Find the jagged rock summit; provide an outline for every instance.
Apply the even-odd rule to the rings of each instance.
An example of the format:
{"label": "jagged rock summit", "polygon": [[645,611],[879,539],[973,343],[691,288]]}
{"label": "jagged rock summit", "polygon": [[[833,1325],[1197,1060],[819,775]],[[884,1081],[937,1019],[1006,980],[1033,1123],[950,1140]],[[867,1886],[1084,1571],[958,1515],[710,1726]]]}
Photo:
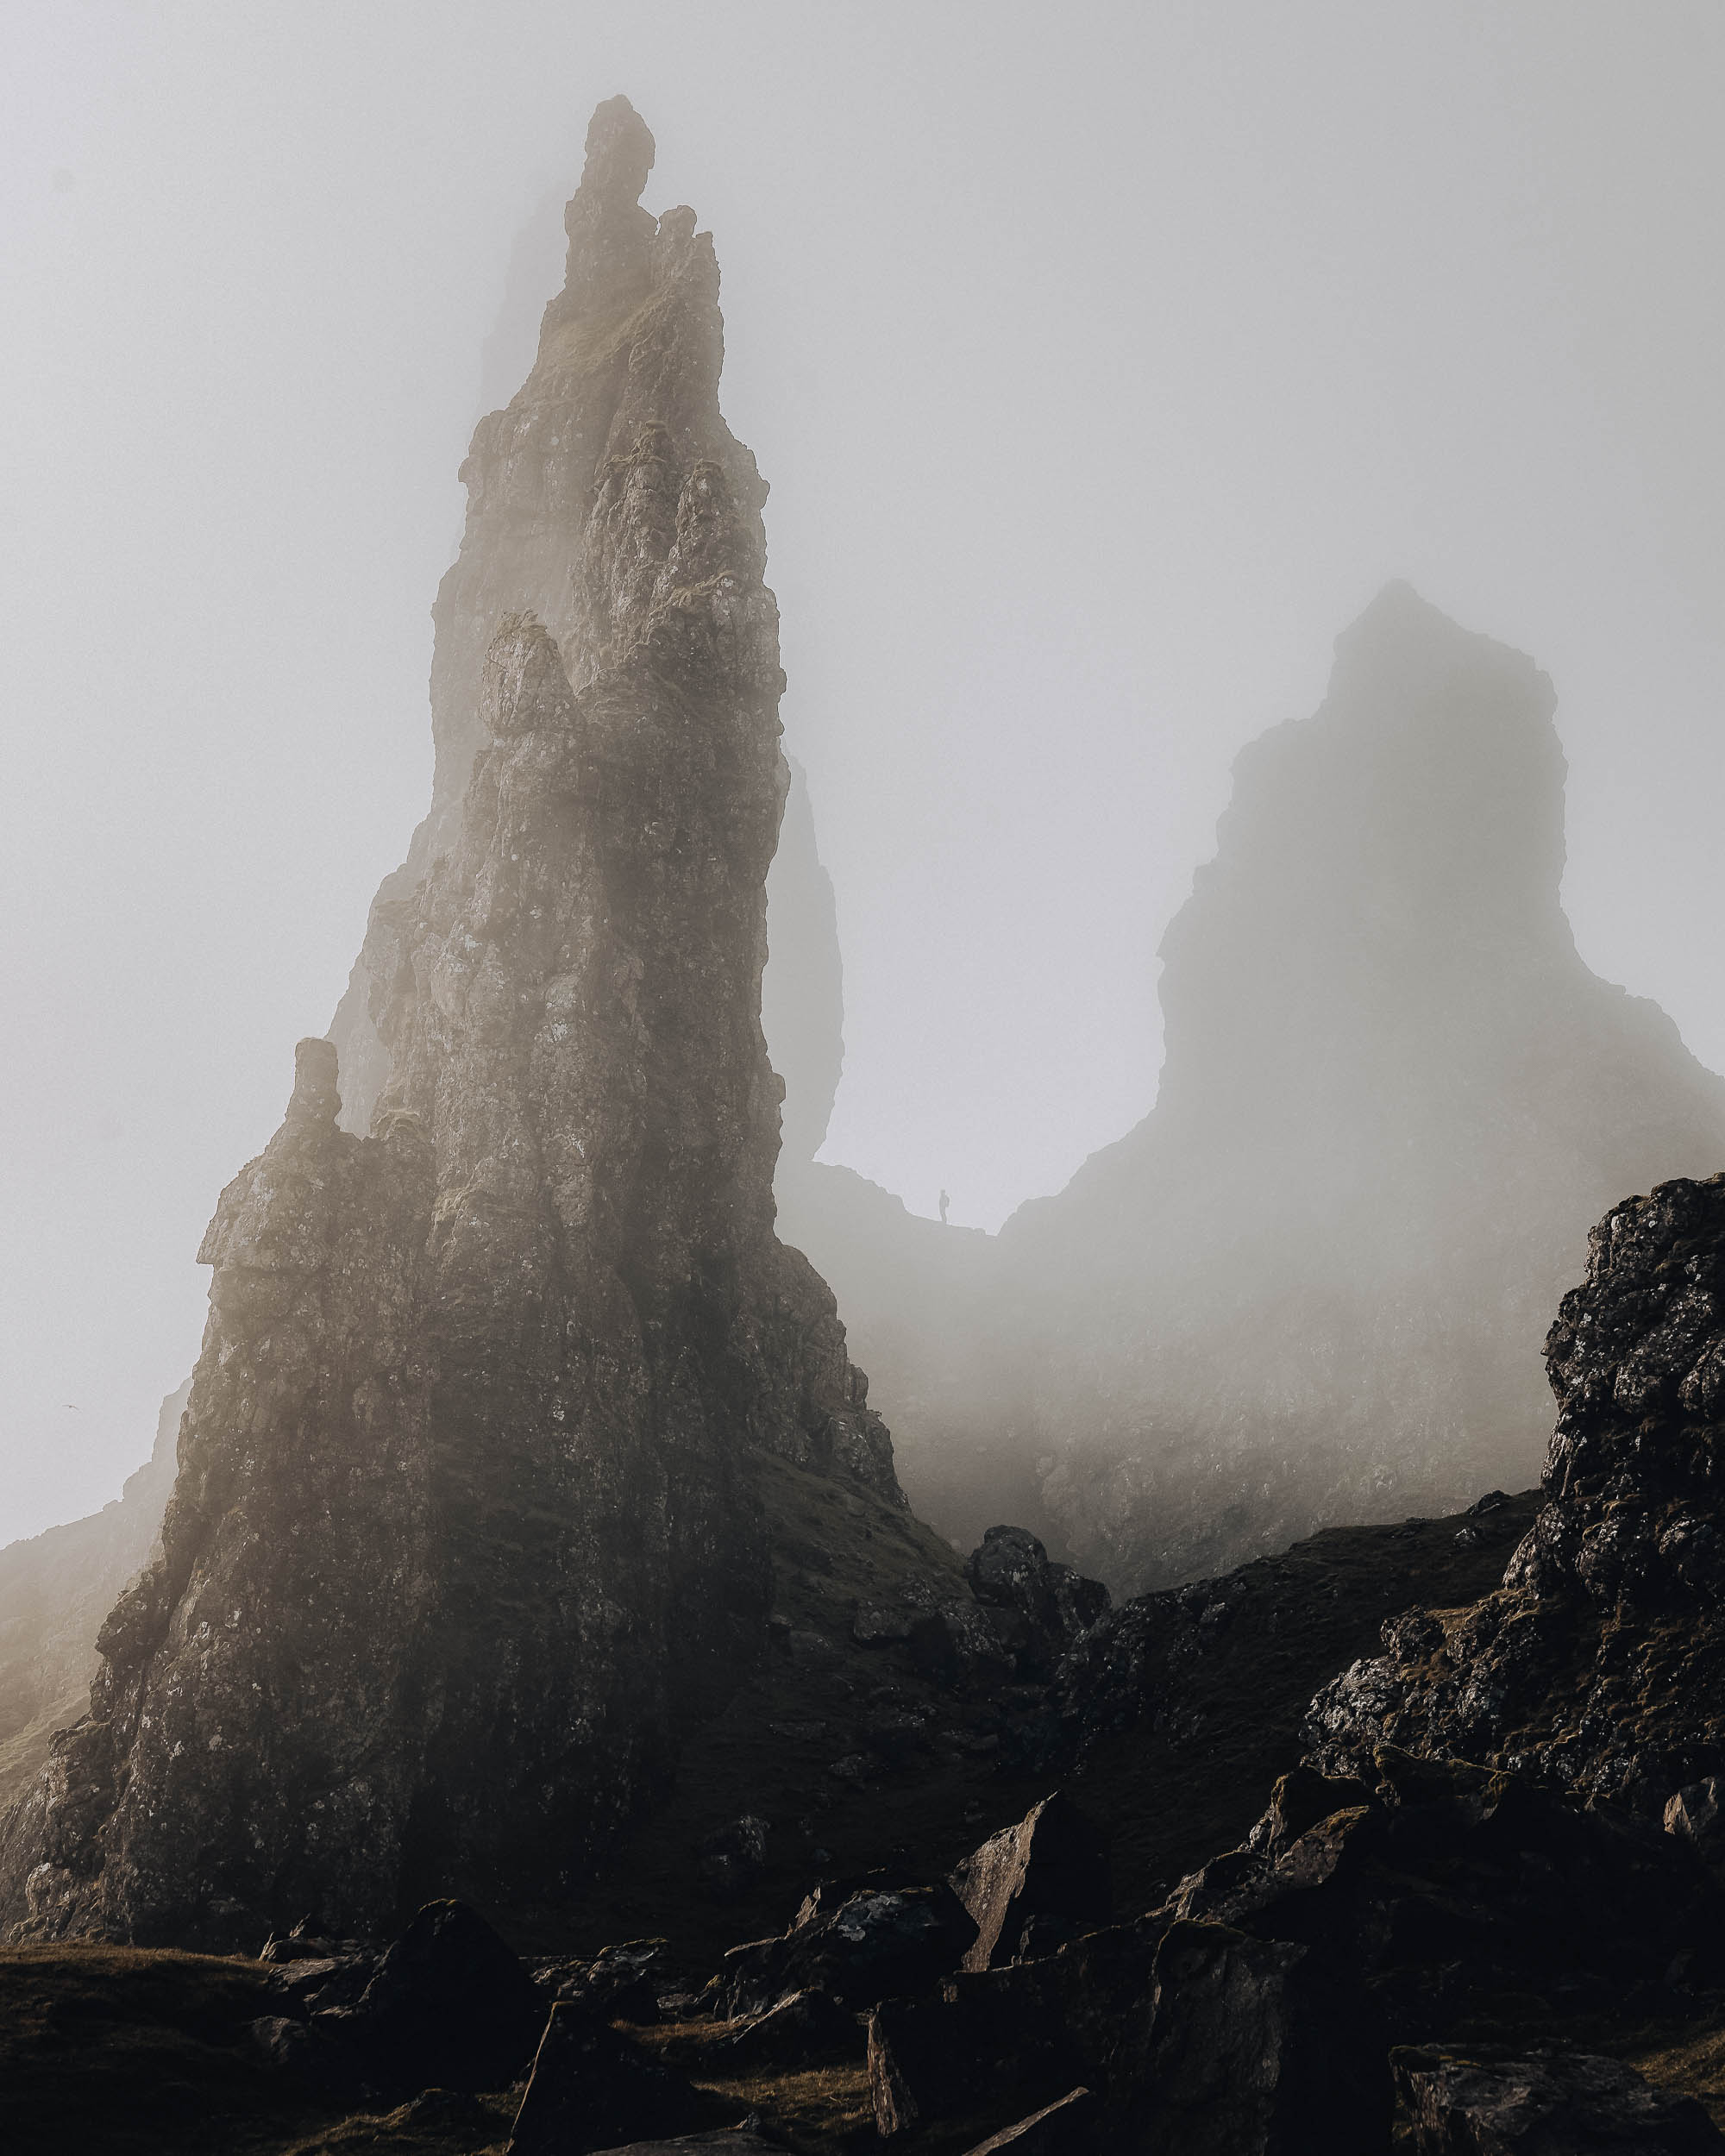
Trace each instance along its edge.
{"label": "jagged rock summit", "polygon": [[253,1942],[310,1913],[326,1930],[376,1933],[431,1893],[467,1892],[496,1910],[568,1907],[613,1832],[665,1785],[683,1733],[722,1702],[763,1641],[774,1570],[758,1463],[770,1460],[899,1506],[888,1439],[850,1365],[831,1293],[773,1231],[780,1090],[760,1030],[765,882],[785,795],[776,607],[763,582],[762,483],[718,416],[718,268],[688,210],[655,221],[638,206],[653,141],[624,99],[595,114],[581,188],[568,209],[569,273],[526,390],[475,436],[468,538],[438,600],[437,796],[411,862],[375,905],[342,1037],[374,1103],[365,1136],[343,1128],[337,1047],[304,1041],[283,1126],[223,1194],[201,1254],[213,1267],[211,1307],[157,1558],[106,1620],[90,1716],[59,1739],[44,1782],[5,1828],[0,1901],[15,1929],[214,1946]]}
{"label": "jagged rock summit", "polygon": [[1020,1450],[1041,1457],[1044,1500],[1079,1562],[1131,1587],[1215,1571],[1326,1523],[1454,1509],[1493,1484],[1517,1489],[1534,1476],[1548,1426],[1535,1343],[1601,1213],[1628,1193],[1725,1159],[1725,1083],[1693,1060],[1663,1012],[1596,978],[1579,957],[1562,906],[1565,769],[1551,685],[1526,655],[1462,628],[1396,583],[1339,639],[1329,694],[1314,716],[1276,727],[1241,754],[1212,861],[1163,942],[1166,1058],[1156,1108],[1132,1133],[1086,1164],[1061,1195],[1023,1208],[1001,1238],[1017,1286]]}

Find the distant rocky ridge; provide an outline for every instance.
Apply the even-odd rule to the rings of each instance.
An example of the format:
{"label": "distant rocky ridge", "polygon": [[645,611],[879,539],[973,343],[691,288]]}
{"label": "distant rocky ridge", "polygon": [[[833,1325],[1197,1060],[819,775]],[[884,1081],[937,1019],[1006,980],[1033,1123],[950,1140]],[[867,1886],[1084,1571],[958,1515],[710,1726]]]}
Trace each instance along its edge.
{"label": "distant rocky ridge", "polygon": [[34,1779],[47,1758],[53,1733],[82,1715],[97,1667],[97,1633],[120,1592],[149,1558],[173,1479],[176,1438],[190,1382],[162,1401],[153,1456],[127,1480],[122,1495],[100,1512],[0,1549],[0,1808]]}
{"label": "distant rocky ridge", "polygon": [[1133,1131],[1088,1162],[1062,1194],[1024,1206],[995,1240],[923,1223],[842,1170],[786,1187],[787,1226],[835,1286],[896,1438],[907,1489],[927,1518],[965,1544],[1004,1510],[1124,1592],[1216,1572],[1327,1524],[1457,1509],[1484,1489],[1531,1480],[1545,1444],[1546,1401],[1534,1344],[1604,1208],[1671,1175],[1709,1174],[1725,1157],[1725,1082],[1695,1062],[1659,1007],[1599,981],[1581,961],[1562,909],[1565,772],[1550,685],[1526,656],[1457,626],[1402,585],[1390,585],[1339,640],[1330,693],[1315,715],[1275,728],[1241,754],[1216,849],[1163,943],[1166,1059],[1156,1108]]}
{"label": "distant rocky ridge", "polygon": [[1527,657],[1453,624],[1403,585],[1390,585],[1339,640],[1329,694],[1314,716],[1274,729],[1241,755],[1216,851],[1163,943],[1166,1057],[1156,1109],[1054,1199],[1023,1208],[1002,1237],[1017,1284],[1014,1332],[1032,1340],[1033,1427],[1057,1457],[1043,1489],[1080,1562],[1127,1586],[1214,1570],[1321,1523],[1452,1509],[1488,1487],[1529,1482],[1543,1450],[1547,1409],[1534,1347],[1604,1208],[1672,1175],[1711,1173],[1725,1158],[1725,1081],[1700,1066],[1659,1007],[1599,981],[1581,961],[1562,907],[1565,770],[1549,683]]}
{"label": "distant rocky ridge", "polygon": [[[774,1485],[766,1463],[901,1509],[888,1438],[848,1360],[831,1292],[772,1232],[779,1092],[759,1025],[765,882],[785,796],[775,605],[763,583],[762,482],[718,415],[718,267],[691,211],[640,210],[653,140],[621,98],[595,114],[581,187],[568,210],[569,273],[523,394],[475,436],[467,540],[437,602],[435,803],[407,865],[380,893],[334,1044],[303,1042],[283,1127],[223,1194],[202,1254],[214,1268],[210,1311],[157,1558],[103,1625],[91,1715],[57,1741],[46,1777],[5,1827],[0,1905],[29,1933],[223,1945],[312,1912],[364,1932],[447,1886],[549,1916],[579,1896],[614,1833],[668,1788],[678,1745],[765,1651],[775,1570]],[[950,1564],[919,1545],[932,1607],[954,1598]],[[343,1125],[342,1087],[374,1096],[365,1137]]]}

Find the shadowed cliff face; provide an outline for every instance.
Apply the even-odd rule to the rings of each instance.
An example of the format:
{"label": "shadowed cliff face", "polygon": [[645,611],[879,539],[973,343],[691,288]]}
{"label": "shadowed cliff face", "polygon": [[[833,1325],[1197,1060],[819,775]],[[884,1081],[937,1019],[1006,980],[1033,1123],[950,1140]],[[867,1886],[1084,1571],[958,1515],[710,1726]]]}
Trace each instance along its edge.
{"label": "shadowed cliff face", "polygon": [[1708,1171],[1725,1153],[1725,1085],[1694,1062],[1658,1007],[1599,981],[1578,959],[1560,904],[1564,769],[1550,686],[1525,656],[1458,628],[1402,586],[1390,586],[1339,642],[1330,693],[1316,715],[1273,730],[1243,754],[1216,851],[1164,943],[1167,1062],[1156,1110],[1057,1197],[1024,1208],[1002,1238],[1027,1311],[1046,1319],[1024,1376],[1043,1440],[1059,1452],[1044,1489],[1081,1561],[1133,1585],[1213,1570],[1324,1522],[1454,1506],[1490,1482],[1525,1483],[1540,1456],[1546,1411],[1536,1343],[1603,1206],[1665,1175]]}
{"label": "shadowed cliff face", "polygon": [[[654,222],[635,206],[652,156],[647,130],[619,99],[595,116],[583,188],[570,208],[570,285],[549,313],[532,397],[480,428],[469,541],[440,599],[439,795],[427,873],[380,896],[356,975],[386,1073],[367,1137],[342,1128],[336,1048],[303,1042],[284,1126],[224,1193],[202,1252],[215,1278],[159,1559],[108,1618],[90,1717],[59,1740],[44,1783],[7,1827],[0,1879],[8,1919],[32,1932],[227,1946],[311,1910],[342,1929],[378,1929],[430,1891],[467,1891],[499,1910],[568,1907],[619,1824],[664,1789],[681,1734],[721,1703],[761,1645],[772,1589],[769,1528],[756,1470],[768,1455],[899,1501],[886,1432],[865,1407],[829,1291],[772,1233],[779,1094],[759,1025],[766,882],[785,792],[775,605],[764,585],[760,481],[717,417],[717,268],[689,211]],[[513,610],[473,649],[489,592],[519,592],[494,561],[561,518],[576,567],[550,627]]]}

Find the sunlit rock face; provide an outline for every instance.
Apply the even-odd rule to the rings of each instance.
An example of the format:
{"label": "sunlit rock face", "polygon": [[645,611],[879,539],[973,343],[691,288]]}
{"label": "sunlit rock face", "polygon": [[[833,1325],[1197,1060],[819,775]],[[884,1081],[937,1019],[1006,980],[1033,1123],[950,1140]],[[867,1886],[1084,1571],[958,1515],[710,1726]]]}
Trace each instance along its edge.
{"label": "sunlit rock face", "polygon": [[1725,1084],[1696,1062],[1658,1006],[1599,981],[1580,960],[1561,906],[1564,768],[1549,683],[1526,656],[1460,628],[1396,584],[1340,638],[1328,697],[1313,717],[1275,728],[1241,755],[1216,849],[1163,944],[1166,1059],[1157,1107],[1130,1135],[1089,1162],[1060,1196],[1024,1207],[1002,1236],[1016,1299],[1002,1341],[1031,1344],[1019,1365],[1026,1404],[1017,1454],[1040,1455],[1044,1495],[1081,1563],[1132,1589],[1220,1569],[1327,1523],[1452,1509],[1495,1482],[1521,1488],[1536,1476],[1548,1417],[1539,1350],[1551,1309],[1583,1260],[1590,1225],[1609,1204],[1675,1174],[1706,1175],[1725,1160]]}
{"label": "sunlit rock face", "polygon": [[[89,1718],[59,1740],[44,1782],[5,1830],[0,1898],[14,1930],[225,1947],[310,1913],[338,1933],[382,1929],[430,1893],[461,1892],[500,1912],[570,1907],[618,1825],[663,1787],[682,1731],[721,1705],[762,1643],[772,1583],[769,1532],[750,1464],[772,1454],[898,1501],[887,1432],[865,1406],[830,1292],[773,1231],[780,1094],[759,1024],[767,877],[785,794],[775,604],[763,583],[762,484],[718,416],[718,273],[710,241],[682,209],[656,222],[637,207],[653,143],[624,101],[595,116],[581,190],[569,209],[570,267],[527,391],[476,438],[469,538],[439,600],[438,786],[422,874],[380,895],[356,977],[367,1006],[355,1059],[377,1095],[364,1137],[344,1126],[336,1048],[303,1042],[285,1124],[223,1194],[205,1242],[212,1302],[156,1562],[108,1617]],[[561,546],[574,573],[534,594],[529,569]]]}

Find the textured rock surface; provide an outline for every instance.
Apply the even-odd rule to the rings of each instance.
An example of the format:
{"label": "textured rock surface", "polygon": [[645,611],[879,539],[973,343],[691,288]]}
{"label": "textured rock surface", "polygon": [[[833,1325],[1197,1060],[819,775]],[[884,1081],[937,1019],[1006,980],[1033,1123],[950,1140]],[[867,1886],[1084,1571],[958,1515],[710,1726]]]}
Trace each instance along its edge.
{"label": "textured rock surface", "polygon": [[[529,388],[475,436],[468,541],[440,597],[434,697],[439,779],[420,879],[376,903],[359,976],[387,1073],[363,1138],[341,1127],[336,1050],[304,1042],[283,1129],[224,1193],[202,1253],[214,1269],[210,1311],[157,1562],[108,1618],[89,1719],[60,1739],[43,1784],[8,1825],[0,1884],[8,1918],[39,1931],[219,1944],[253,1940],[310,1909],[337,1930],[377,1931],[432,1894],[460,1890],[498,1912],[568,1905],[618,1827],[666,1786],[681,1734],[722,1703],[763,1642],[773,1573],[758,1463],[773,1456],[898,1502],[886,1432],[866,1407],[829,1291],[772,1232],[779,1094],[758,1020],[766,879],[784,796],[775,606],[763,583],[762,484],[718,416],[718,268],[691,212],[639,210],[652,139],[622,99],[595,115],[582,188],[569,208],[569,284],[549,310]],[[344,1037],[369,1084],[364,1029],[349,1018]],[[538,595],[563,642],[519,605]]]}
{"label": "textured rock surface", "polygon": [[510,2156],[582,2156],[583,2151],[617,2148],[644,2140],[687,2135],[700,2121],[701,2105],[696,2091],[682,2076],[642,2053],[618,2033],[570,2004],[555,2005],[540,2042],[509,2145]]}
{"label": "textured rock surface", "polygon": [[1582,2151],[1603,2156],[1697,2156],[1725,2147],[1725,2140],[1695,2099],[1651,2088],[1640,2074],[1616,2060],[1577,2053],[1547,2053],[1524,2057],[1407,2049],[1394,2055],[1395,2078],[1412,2120],[1410,2146],[1415,2156],[1578,2156]]}
{"label": "textured rock surface", "polygon": [[719,1996],[723,2010],[734,2016],[763,2015],[798,1992],[823,1992],[854,2009],[863,2009],[888,1995],[922,1989],[957,1966],[975,1937],[976,1924],[949,1888],[942,1886],[857,1892],[832,1902],[819,1893],[810,1896],[785,1935],[737,1946],[725,1959]]}
{"label": "textured rock surface", "polygon": [[1657,1819],[1677,1793],[1725,1770],[1725,1523],[1717,1477],[1725,1432],[1725,1176],[1675,1181],[1612,1208],[1591,1234],[1585,1281],[1565,1297],[1546,1344],[1550,1380],[1559,1402],[1538,1517],[1508,1564],[1500,1589],[1464,1609],[1410,1611],[1384,1627],[1385,1656],[1355,1664],[1314,1700],[1308,1732],[1316,1756],[1333,1766],[1354,1760],[1386,1739],[1410,1750],[1517,1767],[1577,1790],[1622,1796]]}
{"label": "textured rock surface", "polygon": [[1725,1157],[1725,1083],[1697,1064],[1659,1009],[1596,979],[1579,958],[1561,907],[1565,771],[1549,684],[1527,657],[1449,622],[1403,586],[1390,586],[1339,640],[1328,697],[1314,716],[1274,729],[1241,755],[1216,849],[1163,943],[1166,1058],[1157,1107],[1138,1129],[1088,1163],[1060,1197],[1024,1207],[1001,1236],[1021,1297],[1009,1332],[1029,1342],[1030,1411],[1005,1424],[1015,1454],[1052,1452],[1043,1492],[1079,1563],[1119,1587],[1187,1577],[1286,1544],[1319,1523],[1456,1508],[1495,1483],[1513,1489],[1533,1477],[1547,1426],[1534,1344],[1604,1207],[1668,1175],[1711,1173]]}
{"label": "textured rock surface", "polygon": [[1131,2107],[1136,2144],[1161,2156],[1380,2156],[1388,2141],[1392,2093],[1383,2046],[1356,1981],[1308,1945],[1256,1938],[1214,1924],[1180,1922],[1171,1927],[1157,1951],[1141,2085]]}
{"label": "textured rock surface", "polygon": [[1070,1799],[1057,1791],[1037,1804],[1020,1821],[991,1837],[955,1871],[950,1884],[977,1927],[977,1935],[961,1964],[967,1970],[982,1970],[1012,1961],[1026,1951],[1050,1951],[1055,1943],[1104,1923],[1112,1911],[1107,1849],[1094,1825]]}

